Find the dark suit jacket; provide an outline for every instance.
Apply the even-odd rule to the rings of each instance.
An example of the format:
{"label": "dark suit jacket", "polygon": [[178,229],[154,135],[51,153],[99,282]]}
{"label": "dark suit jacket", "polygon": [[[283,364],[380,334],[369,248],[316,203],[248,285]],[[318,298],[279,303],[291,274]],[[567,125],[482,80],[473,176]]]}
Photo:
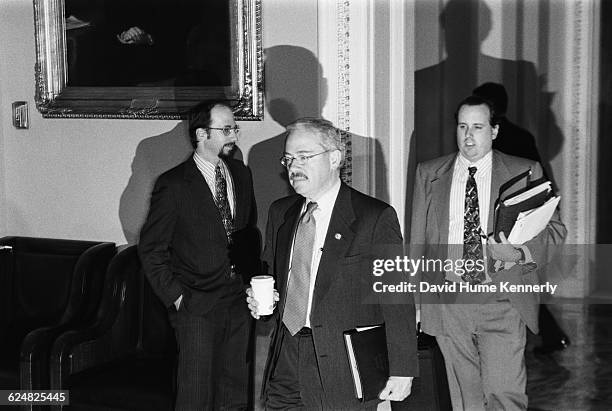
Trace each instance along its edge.
{"label": "dark suit jacket", "polygon": [[[420,254],[416,249],[420,246],[448,244],[450,193],[456,153],[418,164],[413,197],[413,206],[410,242],[415,255]],[[490,209],[487,228],[492,232],[494,216],[494,206],[501,185],[528,169],[532,170],[531,181],[541,178],[543,173],[540,164],[531,160],[507,155],[493,149],[491,190],[490,197]],[[530,251],[535,262],[543,266],[547,261],[547,245],[561,243],[566,234],[566,230],[560,219],[557,211],[544,231],[525,244]],[[538,312],[539,294],[510,293],[508,297],[513,306],[518,310],[524,322],[534,333],[538,332]],[[509,281],[513,284],[539,284],[538,268],[516,265],[511,268],[491,275],[493,281]],[[433,335],[444,334],[438,303],[428,298],[427,304],[422,304],[421,309],[422,328],[427,333]],[[507,190],[507,193],[512,193],[525,186],[525,180],[521,180]],[[443,279],[441,274],[437,279],[442,283]]]}
{"label": "dark suit jacket", "polygon": [[219,299],[226,295],[239,292],[242,284],[228,283],[227,279],[231,264],[236,264],[237,273],[247,282],[258,269],[259,239],[255,224],[255,207],[250,170],[242,163],[234,159],[225,160],[233,179],[236,201],[234,242],[230,248],[219,211],[214,202],[212,193],[192,157],[183,163],[161,175],[156,181],[152,195],[149,213],[140,235],[139,252],[145,272],[155,292],[168,308],[182,293],[184,308],[193,314],[200,315],[209,311]]}
{"label": "dark suit jacket", "polygon": [[[343,331],[357,327],[382,323],[386,324],[390,369],[391,376],[417,376],[415,314],[412,296],[407,295],[403,304],[363,304],[363,285],[372,279],[372,269],[367,256],[375,244],[401,244],[402,239],[397,217],[393,208],[386,204],[342,184],[331,217],[316,278],[310,320],[319,368],[324,389],[332,394],[337,404],[359,405],[354,397],[354,390],[343,339]],[[279,336],[285,302],[290,253],[297,222],[304,200],[302,196],[294,195],[275,201],[270,208],[266,236],[264,258],[275,277],[280,296],[264,379],[263,394],[265,399],[266,389],[280,351]]]}

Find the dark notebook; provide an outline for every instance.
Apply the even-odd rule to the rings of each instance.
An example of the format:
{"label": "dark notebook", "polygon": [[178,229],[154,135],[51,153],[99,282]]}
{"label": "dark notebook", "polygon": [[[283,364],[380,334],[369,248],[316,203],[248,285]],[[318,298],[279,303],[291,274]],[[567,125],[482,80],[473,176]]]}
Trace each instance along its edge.
{"label": "dark notebook", "polygon": [[530,176],[530,170],[512,179],[500,188],[500,195],[496,203],[495,214],[494,232],[496,241],[500,242],[499,233],[503,231],[507,239],[510,234],[519,214],[525,211],[532,210],[541,206],[554,196],[551,187],[550,181],[540,179],[528,185],[524,188],[500,200],[504,190],[519,180]]}
{"label": "dark notebook", "polygon": [[344,332],[344,339],[350,368],[352,373],[356,397],[363,402],[376,399],[385,386],[389,376],[389,368],[387,347],[385,325],[378,325],[378,326],[353,329]]}

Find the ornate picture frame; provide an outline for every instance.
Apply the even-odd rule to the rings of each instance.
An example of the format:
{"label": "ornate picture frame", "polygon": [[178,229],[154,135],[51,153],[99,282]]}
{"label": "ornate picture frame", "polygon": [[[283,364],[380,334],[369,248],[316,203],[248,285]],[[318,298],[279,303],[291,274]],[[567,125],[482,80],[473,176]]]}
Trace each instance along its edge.
{"label": "ornate picture frame", "polygon": [[[234,109],[237,120],[263,120],[263,70],[261,0],[227,0],[229,10],[225,16],[230,25],[226,41],[232,45],[227,54],[227,82],[219,84],[200,84],[196,81],[189,83],[193,76],[182,82],[174,81],[178,76],[159,82],[144,82],[132,84],[90,83],[80,84],[68,75],[74,71],[74,54],[69,60],[68,42],[73,49],[72,15],[66,16],[65,0],[34,0],[34,10],[36,50],[35,74],[36,78],[36,106],[45,118],[108,118],[131,119],[184,119],[190,108],[202,100],[211,99],[227,100]],[[76,30],[95,28],[95,24],[77,19]],[[107,65],[91,64],[85,67],[98,69]],[[206,21],[214,21],[215,16],[207,16]]]}

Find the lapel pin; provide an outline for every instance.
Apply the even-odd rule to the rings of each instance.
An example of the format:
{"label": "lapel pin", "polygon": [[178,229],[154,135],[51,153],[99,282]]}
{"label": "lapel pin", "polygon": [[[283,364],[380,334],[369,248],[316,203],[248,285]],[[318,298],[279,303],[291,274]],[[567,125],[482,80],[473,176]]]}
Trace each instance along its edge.
{"label": "lapel pin", "polygon": [[340,240],[342,237],[343,236],[339,233],[335,233],[334,237],[336,240]]}

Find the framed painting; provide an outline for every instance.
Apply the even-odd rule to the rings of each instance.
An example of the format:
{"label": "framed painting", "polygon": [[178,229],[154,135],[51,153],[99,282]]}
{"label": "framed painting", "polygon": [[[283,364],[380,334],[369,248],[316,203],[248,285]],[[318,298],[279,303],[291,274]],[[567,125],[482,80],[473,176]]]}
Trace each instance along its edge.
{"label": "framed painting", "polygon": [[263,111],[263,58],[261,44],[261,0],[34,0],[36,51],[36,106],[45,118],[115,118],[138,119],[184,119],[190,108],[202,100],[213,99],[226,100],[233,107],[237,120],[261,120]]}

